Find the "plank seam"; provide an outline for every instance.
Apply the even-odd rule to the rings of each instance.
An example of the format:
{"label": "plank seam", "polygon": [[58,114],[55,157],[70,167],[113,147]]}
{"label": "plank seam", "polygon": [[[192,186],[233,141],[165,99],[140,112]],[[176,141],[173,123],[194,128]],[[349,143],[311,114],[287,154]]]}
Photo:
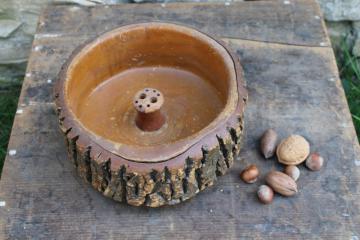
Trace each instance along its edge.
{"label": "plank seam", "polygon": [[237,38],[225,37],[221,37],[222,40],[227,41],[246,41],[262,43],[274,44],[288,46],[302,47],[311,48],[319,48],[332,49],[331,44],[329,45],[320,45],[322,44],[317,45],[313,45],[297,44],[288,43],[273,41],[267,41],[257,40],[245,38]]}

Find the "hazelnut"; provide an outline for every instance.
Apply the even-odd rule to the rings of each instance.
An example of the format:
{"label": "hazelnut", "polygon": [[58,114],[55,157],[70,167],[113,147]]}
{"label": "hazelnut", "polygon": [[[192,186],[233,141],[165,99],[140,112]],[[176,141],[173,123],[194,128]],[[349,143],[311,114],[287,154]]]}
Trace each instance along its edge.
{"label": "hazelnut", "polygon": [[297,165],[304,161],[307,157],[309,154],[310,150],[310,146],[308,142],[302,136],[298,135],[290,135],[289,137],[285,139],[278,145],[276,153],[277,153],[278,161],[283,164],[288,165]]}
{"label": "hazelnut", "polygon": [[265,179],[267,184],[276,192],[284,196],[292,196],[296,194],[298,192],[296,183],[292,178],[285,174],[281,172],[277,171],[272,171],[267,174],[267,175]]}
{"label": "hazelnut", "polygon": [[317,153],[313,153],[307,158],[305,163],[308,168],[313,171],[318,171],[322,168],[324,161],[324,159]]}
{"label": "hazelnut", "polygon": [[260,148],[262,153],[266,159],[271,157],[274,155],[276,147],[277,138],[277,134],[273,129],[269,129],[265,131],[261,138]]}
{"label": "hazelnut", "polygon": [[294,181],[297,181],[300,175],[300,171],[298,167],[290,165],[291,166],[286,166],[285,170],[284,168],[284,173],[291,177]]}
{"label": "hazelnut", "polygon": [[259,175],[259,171],[256,165],[252,164],[247,167],[241,172],[240,177],[244,182],[248,183],[252,183],[256,182]]}
{"label": "hazelnut", "polygon": [[258,188],[257,195],[258,197],[261,202],[265,204],[268,204],[272,202],[274,194],[273,189],[266,185],[262,185]]}

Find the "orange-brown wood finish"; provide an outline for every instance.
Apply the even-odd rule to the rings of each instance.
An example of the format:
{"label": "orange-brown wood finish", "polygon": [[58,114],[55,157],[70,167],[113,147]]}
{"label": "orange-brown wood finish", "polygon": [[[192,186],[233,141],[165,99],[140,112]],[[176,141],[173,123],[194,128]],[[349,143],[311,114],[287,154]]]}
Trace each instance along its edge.
{"label": "orange-brown wood finish", "polygon": [[164,115],[161,110],[161,108],[164,102],[164,98],[162,93],[159,90],[151,88],[145,88],[137,93],[134,98],[134,103],[133,101],[134,106],[137,111],[137,114],[135,120],[136,126],[140,129],[144,131],[156,131],[163,127],[165,123],[166,119]]}
{"label": "orange-brown wood finish", "polygon": [[[60,75],[60,80],[55,88],[61,126],[65,131],[70,142],[76,139],[76,144],[82,143],[85,148],[75,155],[88,154],[91,159],[98,156],[106,161],[110,161],[112,170],[119,169],[125,166],[128,171],[138,174],[149,174],[154,170],[166,168],[170,171],[184,168],[188,158],[201,160],[205,147],[207,152],[222,150],[222,164],[211,164],[211,169],[206,171],[201,189],[213,184],[213,174],[223,174],[232,166],[233,156],[239,152],[240,137],[242,130],[242,116],[247,96],[239,60],[221,43],[213,38],[196,30],[184,26],[167,23],[142,23],[121,27],[105,34],[75,51],[64,67]],[[151,191],[135,201],[127,200],[131,205],[143,205],[147,194],[152,195]],[[160,202],[155,198],[151,204],[150,200],[146,205],[153,206],[168,204],[170,199]],[[208,161],[218,162],[217,155]],[[178,184],[183,184],[181,177]]]}

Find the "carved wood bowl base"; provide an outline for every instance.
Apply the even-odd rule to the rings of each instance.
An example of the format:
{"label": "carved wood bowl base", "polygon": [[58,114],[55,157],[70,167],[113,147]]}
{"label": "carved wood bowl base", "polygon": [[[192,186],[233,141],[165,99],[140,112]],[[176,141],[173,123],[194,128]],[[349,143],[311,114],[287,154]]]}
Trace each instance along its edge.
{"label": "carved wood bowl base", "polygon": [[247,97],[247,92],[244,86],[243,72],[237,57],[219,41],[194,29],[169,23],[144,23],[124,26],[109,32],[78,48],[62,68],[55,89],[55,97],[60,126],[65,137],[70,158],[73,162],[79,175],[107,197],[136,206],[158,207],[163,205],[180,203],[194,196],[200,191],[211,185],[233,165],[234,158],[239,154],[243,123],[243,114]]}

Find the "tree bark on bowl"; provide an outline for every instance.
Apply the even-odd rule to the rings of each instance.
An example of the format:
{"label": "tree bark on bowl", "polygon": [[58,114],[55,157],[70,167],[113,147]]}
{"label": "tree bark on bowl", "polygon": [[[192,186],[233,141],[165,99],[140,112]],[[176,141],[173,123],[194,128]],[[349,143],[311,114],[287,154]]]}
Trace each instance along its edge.
{"label": "tree bark on bowl", "polygon": [[[239,153],[243,128],[243,115],[247,98],[247,92],[239,59],[221,42],[194,29],[169,23],[143,23],[124,26],[109,32],[77,49],[62,68],[55,89],[55,96],[60,128],[65,136],[69,157],[73,162],[79,175],[104,195],[115,200],[137,206],[157,207],[179,203],[193,197],[200,191],[214,184],[218,176],[224,175],[231,166]],[[147,84],[152,84],[164,94],[164,114],[166,121],[149,132],[144,133],[136,128],[134,110],[130,106],[134,101],[129,102],[127,94],[134,94],[134,89],[151,87]],[[218,99],[216,104],[221,107],[217,110],[212,107],[215,96],[202,95],[201,88],[197,91],[193,89],[197,80],[181,87],[171,87],[178,82],[158,75],[143,82],[141,77],[121,86],[117,100],[110,100],[117,83],[126,81],[120,78],[121,73],[128,70],[135,71],[140,68],[150,76],[155,67],[167,66],[165,77],[172,68],[177,75],[179,70],[193,73],[204,83],[216,92]],[[97,90],[102,97],[93,101],[99,104],[99,99],[103,99],[102,107],[92,108],[90,99]],[[115,85],[108,88],[110,92],[101,95],[105,85],[112,81]],[[199,112],[200,121],[196,121],[196,116],[188,113],[195,109]],[[88,110],[81,112],[85,105],[91,105]],[[193,100],[189,104],[185,104],[188,98]],[[121,113],[116,106],[124,107]],[[100,111],[100,118],[94,117]],[[116,130],[118,124],[123,127]]]}

